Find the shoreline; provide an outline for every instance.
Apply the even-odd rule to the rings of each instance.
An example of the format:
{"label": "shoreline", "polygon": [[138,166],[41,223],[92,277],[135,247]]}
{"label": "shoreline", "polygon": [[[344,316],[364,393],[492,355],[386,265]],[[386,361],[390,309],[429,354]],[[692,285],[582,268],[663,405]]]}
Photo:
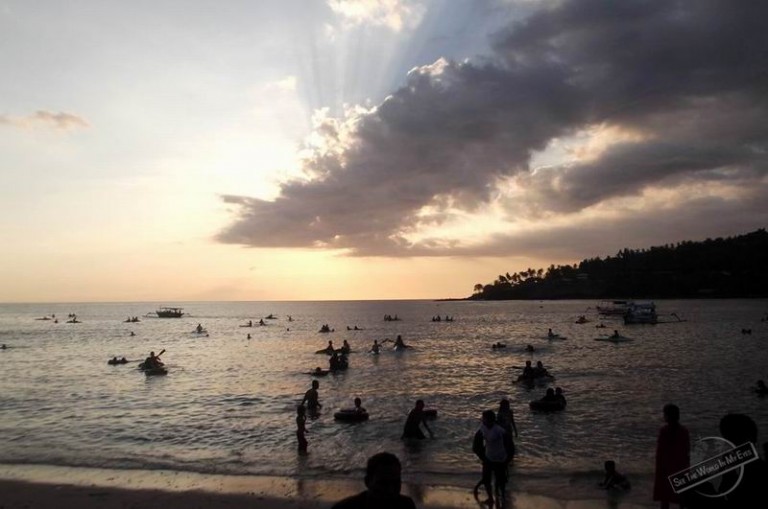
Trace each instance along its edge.
{"label": "shoreline", "polygon": [[[341,499],[364,490],[363,479],[345,480],[311,480],[271,476],[204,474],[162,470],[118,470],[96,468],[1,464],[0,469],[0,505],[5,509],[88,509],[92,508],[117,509],[129,508],[186,509],[191,507],[212,509],[244,507],[254,505],[268,509],[313,508],[326,508]],[[646,509],[655,507],[650,500],[645,504],[610,497],[583,499],[569,499],[567,493],[557,493],[564,498],[558,498],[518,491],[512,483],[510,490],[511,507],[518,509],[586,509],[610,507],[616,509]],[[450,486],[410,483],[405,479],[402,493],[412,497],[419,508],[446,509],[478,506],[469,488]]]}

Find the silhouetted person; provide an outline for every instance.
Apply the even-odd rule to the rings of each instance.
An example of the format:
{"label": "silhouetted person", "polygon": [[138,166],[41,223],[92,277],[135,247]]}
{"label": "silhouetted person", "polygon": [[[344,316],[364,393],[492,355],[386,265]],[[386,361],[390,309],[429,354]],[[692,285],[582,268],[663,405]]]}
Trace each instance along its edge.
{"label": "silhouetted person", "polygon": [[310,415],[317,414],[319,410],[322,406],[319,402],[319,393],[318,395],[319,382],[316,380],[312,380],[311,388],[307,390],[300,404],[302,406],[306,403],[307,408],[310,414]]}
{"label": "silhouetted person", "polygon": [[534,368],[533,369],[533,375],[534,377],[538,377],[549,376],[549,374],[547,370],[543,365],[542,361],[537,361],[536,367]]}
{"label": "silhouetted person", "polygon": [[555,391],[555,397],[558,402],[560,402],[563,407],[565,407],[567,403],[565,396],[564,396],[562,388],[556,386]]}
{"label": "silhouetted person", "polygon": [[518,433],[509,401],[507,398],[503,398],[500,402],[497,414],[497,422],[508,434],[510,438],[511,448],[509,452],[512,457],[515,453],[514,443],[512,439],[514,432],[514,437],[518,437]]}
{"label": "silhouetted person", "polygon": [[420,426],[422,423],[432,439],[434,436],[426,421],[424,413],[424,404],[423,400],[417,400],[414,408],[410,411],[405,424],[403,433],[401,438],[413,438],[422,439],[426,438],[424,434],[421,430]]}
{"label": "silhouetted person", "polygon": [[512,457],[512,450],[511,437],[502,427],[497,424],[495,415],[492,410],[485,410],[482,415],[482,424],[475,434],[473,441],[473,451],[482,462],[482,478],[481,482],[485,487],[488,498],[485,503],[492,506],[494,502],[492,483],[492,477],[495,478],[497,492],[500,498],[504,499],[507,476],[507,466]]}
{"label": "silhouetted person", "polygon": [[558,399],[553,388],[548,388],[545,393],[545,396],[539,401],[546,402],[556,402],[559,400]]}
{"label": "silhouetted person", "polygon": [[306,408],[302,405],[297,406],[297,407],[297,415],[296,419],[297,429],[296,433],[298,442],[298,448],[299,452],[307,452],[308,442],[305,436],[306,432]]}
{"label": "silhouetted person", "polygon": [[755,391],[757,394],[764,395],[768,395],[768,388],[763,380],[758,380],[756,384]]}
{"label": "silhouetted person", "polygon": [[[728,489],[738,483],[732,491],[726,495],[727,503],[726,507],[739,509],[764,508],[768,499],[768,469],[764,460],[759,459],[743,465],[743,475],[739,481],[739,469],[724,473],[720,486],[721,490]],[[758,431],[756,423],[749,416],[742,414],[727,414],[720,421],[719,427],[721,436],[737,447],[749,442],[755,447],[757,443]]]}
{"label": "silhouetted person", "polygon": [[532,366],[531,365],[531,361],[526,361],[525,366],[523,369],[521,377],[526,378],[533,378],[534,376],[534,371]]}
{"label": "silhouetted person", "polygon": [[164,365],[159,359],[159,357],[155,355],[154,351],[150,352],[150,356],[145,359],[143,366],[146,369],[153,369],[161,367]]}
{"label": "silhouetted person", "polygon": [[604,462],[605,476],[603,481],[598,485],[607,490],[616,489],[625,491],[630,489],[630,484],[626,477],[618,472],[614,461],[610,460]]}
{"label": "silhouetted person", "polygon": [[411,498],[400,494],[401,488],[401,464],[397,457],[386,451],[373,456],[368,459],[365,477],[365,483],[367,490],[336,503],[331,509],[417,509]]}
{"label": "silhouetted person", "polygon": [[690,437],[687,428],[679,424],[679,408],[672,404],[666,404],[663,409],[663,413],[666,424],[661,427],[658,435],[655,462],[655,475],[653,499],[660,502],[661,509],[668,509],[671,503],[680,504],[680,498],[673,490],[667,476],[685,469],[690,466]]}

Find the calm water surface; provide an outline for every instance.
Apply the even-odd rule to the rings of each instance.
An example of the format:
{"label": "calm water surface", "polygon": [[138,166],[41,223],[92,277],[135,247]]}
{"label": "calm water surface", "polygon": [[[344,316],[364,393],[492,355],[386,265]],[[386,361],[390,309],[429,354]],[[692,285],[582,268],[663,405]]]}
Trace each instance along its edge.
{"label": "calm water surface", "polygon": [[[164,469],[230,474],[268,474],[310,478],[358,475],[368,456],[380,450],[394,451],[403,460],[406,477],[412,481],[472,485],[479,468],[470,448],[482,409],[497,408],[501,397],[510,397],[520,435],[512,476],[526,488],[546,492],[556,484],[593,486],[605,459],[612,458],[636,479],[651,478],[655,440],[664,403],[676,402],[693,437],[717,434],[718,419],[727,412],[745,412],[758,422],[761,440],[768,440],[768,399],[757,398],[749,389],[758,378],[768,379],[768,324],[760,321],[768,310],[766,300],[656,301],[665,320],[674,312],[687,322],[649,326],[626,326],[606,318],[607,330],[573,323],[581,313],[596,321],[595,301],[434,302],[430,301],[175,303],[190,314],[180,319],[144,318],[158,303],[0,305],[0,342],[10,347],[0,352],[0,463],[25,463],[118,468]],[[323,416],[309,423],[309,456],[296,454],[295,407],[313,378],[305,373],[316,366],[327,367],[327,357],[313,354],[331,340],[339,347],[345,338],[352,346],[349,371],[319,379]],[[550,415],[530,412],[528,402],[543,395],[546,385],[531,389],[511,383],[526,360],[543,360],[568,398],[568,410]],[[418,397],[440,412],[431,425],[436,437],[412,447],[399,439],[405,417]],[[105,362],[115,355],[137,361],[160,349],[170,373],[165,377],[146,377],[132,364],[111,367]],[[369,422],[353,425],[333,422],[332,411],[350,405],[357,395],[372,416]],[[376,356],[365,353],[374,339],[394,338],[398,333],[415,349],[403,353],[388,351]],[[635,341],[617,345],[593,340],[615,328]],[[277,316],[264,327],[243,328],[238,325],[271,314]],[[548,341],[545,334],[550,327],[568,340]],[[455,316],[455,322],[431,322],[436,314]],[[208,330],[208,337],[191,333],[199,322]],[[82,324],[66,324],[67,313],[76,313]],[[55,313],[61,323],[34,319]],[[336,329],[332,334],[317,333],[325,323]],[[508,348],[494,351],[490,344],[504,341]],[[384,314],[399,315],[400,321],[384,322]],[[139,315],[141,323],[123,323],[126,317]],[[528,342],[536,348],[534,355],[523,352]],[[752,328],[752,335],[741,335],[742,328]]]}

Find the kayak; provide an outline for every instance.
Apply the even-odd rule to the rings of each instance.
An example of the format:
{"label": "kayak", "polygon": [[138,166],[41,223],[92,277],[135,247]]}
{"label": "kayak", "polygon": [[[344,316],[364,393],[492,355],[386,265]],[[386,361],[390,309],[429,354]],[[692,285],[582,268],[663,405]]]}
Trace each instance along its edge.
{"label": "kayak", "polygon": [[546,339],[551,340],[567,340],[567,337],[559,335],[560,334],[553,334],[555,335],[547,336],[546,335]]}
{"label": "kayak", "polygon": [[152,368],[143,370],[146,376],[164,375],[168,375],[168,370],[166,368],[162,367],[158,367],[156,368]]}
{"label": "kayak", "polygon": [[317,369],[309,372],[307,374],[314,376],[325,376],[329,374],[330,370]]}
{"label": "kayak", "polygon": [[361,411],[359,412],[354,409],[343,409],[333,414],[335,420],[347,422],[360,422],[365,421],[369,419],[369,414],[365,411]]}
{"label": "kayak", "polygon": [[559,411],[564,410],[566,404],[561,401],[556,401],[536,400],[530,402],[529,406],[531,410],[546,411]]}
{"label": "kayak", "polygon": [[322,354],[331,355],[335,352],[332,350],[330,350],[326,348],[326,349],[317,350],[315,353],[316,354]]}

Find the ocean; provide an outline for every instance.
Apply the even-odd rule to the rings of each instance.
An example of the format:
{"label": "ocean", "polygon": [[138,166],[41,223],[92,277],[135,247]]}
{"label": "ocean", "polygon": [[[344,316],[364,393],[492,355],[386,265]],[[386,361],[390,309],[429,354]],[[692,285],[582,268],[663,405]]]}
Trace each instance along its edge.
{"label": "ocean", "polygon": [[[511,474],[513,487],[548,495],[566,490],[569,497],[594,496],[605,459],[611,459],[636,483],[630,497],[649,502],[656,439],[664,403],[676,403],[694,439],[718,434],[718,420],[728,412],[746,413],[758,423],[761,441],[768,441],[768,400],[750,391],[757,379],[768,379],[768,308],[767,300],[656,300],[661,319],[676,323],[624,326],[618,319],[597,317],[595,301],[516,301],[172,302],[68,304],[0,304],[0,362],[0,463],[197,472],[205,474],[285,476],[298,479],[361,478],[367,456],[383,450],[394,452],[403,461],[405,481],[471,488],[479,477],[479,465],[470,447],[484,409],[496,409],[502,396],[511,400],[519,435]],[[297,454],[295,408],[314,378],[307,373],[316,366],[328,368],[328,357],[313,353],[331,341],[339,348],[345,339],[352,347],[349,370],[319,378],[322,414],[308,423],[309,454]],[[544,362],[569,401],[565,412],[533,413],[527,403],[543,396],[548,385],[529,387],[513,384],[525,360]],[[400,439],[405,417],[418,398],[439,413],[430,425],[436,437],[414,444]],[[352,406],[353,397],[360,397],[371,419],[357,424],[334,422],[333,411]],[[163,350],[168,376],[147,377],[136,367],[150,352]],[[367,353],[372,341],[399,336],[414,349],[398,353],[386,347],[379,356]],[[186,314],[177,320],[144,316],[165,305],[183,307]],[[616,329],[633,341],[617,344],[593,340]],[[106,361],[115,356],[129,358],[129,365],[110,366]],[[547,340],[548,328],[568,339]],[[432,322],[435,315],[454,317],[453,322]],[[574,322],[582,314],[593,321],[581,325]],[[208,335],[192,333],[199,322]],[[140,323],[124,323],[129,316],[139,316]],[[81,323],[65,323],[73,312]],[[504,342],[507,348],[492,350],[495,342]],[[317,332],[327,323],[335,332]],[[398,316],[398,321],[384,321],[384,315]],[[534,345],[535,353],[526,353],[526,344]],[[58,320],[38,320],[53,313]],[[252,319],[254,327],[240,327]]]}

